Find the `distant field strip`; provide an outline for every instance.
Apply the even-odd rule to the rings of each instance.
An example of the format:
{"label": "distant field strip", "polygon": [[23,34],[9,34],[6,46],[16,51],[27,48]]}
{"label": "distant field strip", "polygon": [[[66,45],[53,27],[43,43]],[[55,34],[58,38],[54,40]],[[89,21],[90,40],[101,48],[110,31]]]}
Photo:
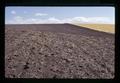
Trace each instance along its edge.
{"label": "distant field strip", "polygon": [[111,33],[115,33],[115,25],[111,24],[74,24],[80,26],[81,26],[92,29],[105,32]]}

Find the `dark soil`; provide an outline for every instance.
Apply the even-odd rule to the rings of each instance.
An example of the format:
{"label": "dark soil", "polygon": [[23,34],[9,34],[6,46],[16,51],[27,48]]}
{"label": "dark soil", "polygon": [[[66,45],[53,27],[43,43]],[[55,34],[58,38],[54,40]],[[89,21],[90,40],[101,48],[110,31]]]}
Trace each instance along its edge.
{"label": "dark soil", "polygon": [[91,78],[89,79],[101,78],[105,79],[114,78],[114,74],[115,72],[114,67],[115,63],[114,59],[115,55],[114,50],[115,49],[114,42],[115,39],[114,34],[106,33],[93,30],[82,27],[74,26],[76,25],[66,24],[42,24],[34,25],[36,24],[32,24],[30,25],[6,25],[5,30],[5,77],[8,78],[60,78]]}

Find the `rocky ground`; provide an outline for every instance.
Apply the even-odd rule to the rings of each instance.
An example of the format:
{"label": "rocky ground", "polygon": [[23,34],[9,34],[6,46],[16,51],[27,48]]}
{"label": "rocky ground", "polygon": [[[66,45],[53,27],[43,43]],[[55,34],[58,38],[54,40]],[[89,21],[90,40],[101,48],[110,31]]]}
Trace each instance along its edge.
{"label": "rocky ground", "polygon": [[5,30],[5,77],[8,78],[88,78],[90,79],[101,78],[105,79],[114,78],[115,68],[114,70],[115,60],[114,62],[115,57],[114,48],[115,50],[114,41],[114,34],[105,33],[87,29],[85,28],[75,26],[68,24],[58,24],[52,25],[47,24],[49,25],[6,25]]}

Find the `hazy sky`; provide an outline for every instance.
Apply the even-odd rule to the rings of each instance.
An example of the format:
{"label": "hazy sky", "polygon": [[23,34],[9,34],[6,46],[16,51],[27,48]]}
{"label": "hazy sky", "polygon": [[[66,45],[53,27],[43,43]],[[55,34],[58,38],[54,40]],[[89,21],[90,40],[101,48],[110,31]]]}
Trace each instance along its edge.
{"label": "hazy sky", "polygon": [[114,7],[17,7],[13,6],[15,7],[6,7],[5,10],[5,24],[26,24],[43,23],[101,23],[110,24],[114,24],[115,18],[115,11]]}

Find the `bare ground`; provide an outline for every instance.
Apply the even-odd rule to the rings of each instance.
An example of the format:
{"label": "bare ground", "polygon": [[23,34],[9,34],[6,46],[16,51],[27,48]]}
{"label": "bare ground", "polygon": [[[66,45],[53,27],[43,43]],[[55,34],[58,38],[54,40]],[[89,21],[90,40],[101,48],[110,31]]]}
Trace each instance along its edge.
{"label": "bare ground", "polygon": [[72,25],[68,24],[40,24],[38,25],[6,25],[5,30],[5,77],[8,78],[91,78],[89,79],[101,78],[105,79],[114,78],[114,72],[115,74],[114,66],[115,64],[114,59],[115,55],[114,50],[115,46],[114,45],[114,34],[105,33],[92,30],[85,28]]}

